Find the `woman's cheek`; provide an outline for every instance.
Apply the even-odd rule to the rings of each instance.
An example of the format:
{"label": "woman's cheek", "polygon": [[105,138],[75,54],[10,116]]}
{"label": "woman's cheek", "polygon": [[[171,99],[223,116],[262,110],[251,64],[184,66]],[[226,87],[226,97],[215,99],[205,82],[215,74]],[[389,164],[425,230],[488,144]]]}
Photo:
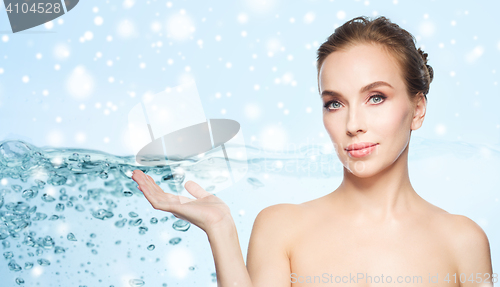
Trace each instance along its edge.
{"label": "woman's cheek", "polygon": [[377,134],[383,138],[389,138],[400,135],[402,131],[403,133],[408,122],[407,117],[409,110],[407,106],[403,104],[399,104],[396,102],[389,102],[385,105],[384,105],[377,109],[376,113],[372,113],[373,117],[370,121],[370,126],[378,131]]}

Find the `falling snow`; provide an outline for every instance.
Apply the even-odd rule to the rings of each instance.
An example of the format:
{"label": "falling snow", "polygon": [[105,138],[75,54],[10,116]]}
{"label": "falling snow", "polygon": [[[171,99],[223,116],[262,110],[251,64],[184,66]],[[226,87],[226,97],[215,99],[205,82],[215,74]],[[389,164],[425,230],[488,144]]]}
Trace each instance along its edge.
{"label": "falling snow", "polygon": [[[459,4],[452,10],[436,1],[425,1],[409,13],[407,1],[392,0],[384,3],[366,0],[338,1],[308,1],[292,4],[276,0],[243,0],[237,5],[167,1],[119,0],[81,4],[75,10],[24,33],[0,32],[0,113],[14,119],[25,116],[19,125],[0,129],[0,140],[10,134],[29,137],[50,146],[84,146],[104,151],[130,153],[124,138],[129,108],[143,97],[194,79],[207,116],[236,119],[245,130],[248,143],[272,150],[282,150],[289,142],[316,141],[334,153],[331,140],[322,123],[323,111],[317,85],[316,54],[318,48],[335,28],[354,17],[362,15],[387,16],[413,34],[419,47],[429,54],[429,63],[434,69],[434,79],[430,87],[428,116],[420,129],[412,134],[412,139],[417,137],[447,141],[479,142],[492,145],[498,144],[500,124],[495,108],[500,104],[498,94],[500,75],[500,36],[483,27],[494,27],[498,4],[485,4],[489,9],[480,9],[472,4]],[[177,265],[165,262],[166,269],[182,278],[192,272],[188,268],[196,262],[189,249],[181,249],[169,257],[180,261]],[[487,158],[496,153],[479,148],[480,155]],[[243,219],[253,214],[249,209],[237,212]],[[482,219],[482,225],[492,227],[492,220]],[[34,266],[32,272],[43,274],[43,269]],[[386,14],[395,9],[400,12]]]}

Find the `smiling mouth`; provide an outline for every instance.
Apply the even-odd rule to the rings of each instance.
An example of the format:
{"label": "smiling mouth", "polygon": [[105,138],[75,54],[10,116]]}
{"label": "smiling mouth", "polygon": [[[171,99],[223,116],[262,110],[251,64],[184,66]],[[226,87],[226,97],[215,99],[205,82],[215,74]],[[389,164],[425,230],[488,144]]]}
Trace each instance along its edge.
{"label": "smiling mouth", "polygon": [[378,145],[378,144],[371,143],[369,144],[355,144],[351,146],[347,149],[346,150],[349,155],[350,156],[354,158],[362,158],[369,155],[370,154],[375,150]]}
{"label": "smiling mouth", "polygon": [[349,145],[345,150],[349,152],[349,151],[353,151],[365,149],[379,144],[377,143],[368,143],[364,142],[366,143],[358,143]]}

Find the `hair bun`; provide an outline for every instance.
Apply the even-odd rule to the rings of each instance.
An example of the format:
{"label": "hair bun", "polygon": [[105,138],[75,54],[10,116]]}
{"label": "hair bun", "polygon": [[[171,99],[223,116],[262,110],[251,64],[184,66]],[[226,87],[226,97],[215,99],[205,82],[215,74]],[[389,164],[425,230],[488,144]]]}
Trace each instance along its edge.
{"label": "hair bun", "polygon": [[421,48],[418,48],[418,51],[423,60],[425,66],[428,72],[430,80],[429,83],[432,82],[433,78],[433,68],[429,65],[427,63],[428,59],[428,54],[424,52]]}

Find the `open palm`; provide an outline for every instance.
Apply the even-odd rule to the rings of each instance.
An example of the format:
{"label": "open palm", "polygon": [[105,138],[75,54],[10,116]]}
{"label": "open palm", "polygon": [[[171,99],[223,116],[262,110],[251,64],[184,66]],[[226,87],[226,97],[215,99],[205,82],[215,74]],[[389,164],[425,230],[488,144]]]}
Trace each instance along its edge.
{"label": "open palm", "polygon": [[197,199],[193,199],[183,196],[170,194],[163,191],[150,176],[145,174],[139,170],[134,170],[132,178],[139,186],[139,190],[141,190],[154,209],[170,212],[179,218],[188,221],[204,230],[205,232],[219,224],[231,218],[230,209],[221,199],[206,191],[199,185],[192,181],[187,181],[184,186],[188,192]]}

